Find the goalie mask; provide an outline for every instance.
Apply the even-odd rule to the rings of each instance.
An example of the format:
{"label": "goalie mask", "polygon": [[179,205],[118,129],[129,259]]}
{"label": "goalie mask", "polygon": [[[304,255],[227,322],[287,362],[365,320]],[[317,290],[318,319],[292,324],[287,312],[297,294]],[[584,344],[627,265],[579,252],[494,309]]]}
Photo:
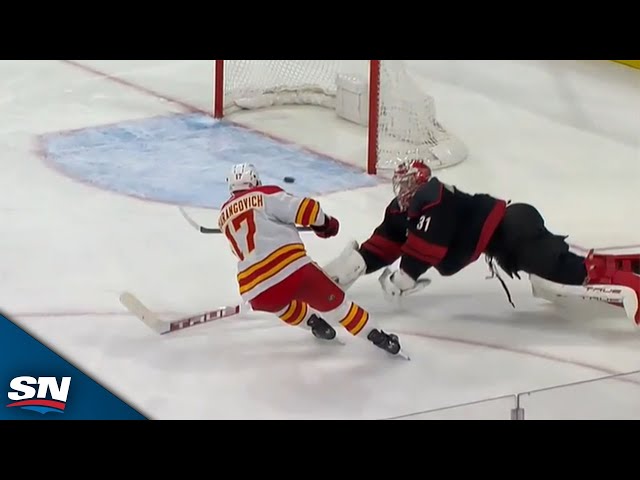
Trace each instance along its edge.
{"label": "goalie mask", "polygon": [[231,194],[239,191],[246,190],[262,185],[259,175],[255,166],[251,164],[244,163],[240,164],[234,165],[227,179],[228,188]]}
{"label": "goalie mask", "polygon": [[397,166],[394,172],[392,180],[393,190],[401,210],[406,210],[413,196],[420,186],[428,182],[431,176],[431,169],[421,160],[410,160],[402,163]]}

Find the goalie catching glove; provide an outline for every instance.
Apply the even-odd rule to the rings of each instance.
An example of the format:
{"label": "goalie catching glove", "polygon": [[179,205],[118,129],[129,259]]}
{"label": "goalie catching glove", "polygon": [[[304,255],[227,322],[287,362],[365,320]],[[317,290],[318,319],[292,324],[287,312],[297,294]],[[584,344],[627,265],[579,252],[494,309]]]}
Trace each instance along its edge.
{"label": "goalie catching glove", "polygon": [[431,283],[430,279],[415,280],[409,275],[401,269],[399,269],[393,272],[387,267],[380,276],[379,281],[386,297],[390,300],[393,300],[400,297],[410,295],[422,289]]}
{"label": "goalie catching glove", "polygon": [[[367,265],[359,250],[359,244],[355,241],[351,241],[345,248],[340,255],[328,264],[324,266],[323,270],[328,274],[328,276],[345,290],[351,287],[356,280],[362,276],[367,274]],[[415,281],[404,272],[400,270],[395,273],[402,272],[396,277],[387,267],[380,276],[379,281],[387,297],[393,297],[409,295],[414,293],[430,284],[432,280],[426,279]],[[404,279],[402,275],[407,276],[409,280]]]}

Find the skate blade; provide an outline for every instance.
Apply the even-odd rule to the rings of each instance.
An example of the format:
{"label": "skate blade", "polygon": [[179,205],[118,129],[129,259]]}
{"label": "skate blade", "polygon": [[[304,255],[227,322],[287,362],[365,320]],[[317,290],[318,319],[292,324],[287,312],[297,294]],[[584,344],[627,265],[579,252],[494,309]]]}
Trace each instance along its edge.
{"label": "skate blade", "polygon": [[407,354],[402,350],[401,351],[395,354],[392,353],[387,351],[383,351],[385,354],[395,359],[400,359],[404,360],[409,361],[411,360],[410,356]]}
{"label": "skate blade", "polygon": [[315,342],[323,344],[331,345],[331,344],[339,346],[344,346],[347,344],[344,342],[337,336],[330,340],[320,338],[313,336]]}
{"label": "skate blade", "polygon": [[411,361],[411,360],[410,356],[405,353],[401,351],[397,354],[395,356],[403,359],[407,361]]}

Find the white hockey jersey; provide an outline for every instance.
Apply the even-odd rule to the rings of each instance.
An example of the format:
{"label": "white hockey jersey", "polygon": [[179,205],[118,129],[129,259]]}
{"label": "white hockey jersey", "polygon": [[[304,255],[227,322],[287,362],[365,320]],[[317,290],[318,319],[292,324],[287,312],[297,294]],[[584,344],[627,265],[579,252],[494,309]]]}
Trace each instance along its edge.
{"label": "white hockey jersey", "polygon": [[279,283],[303,266],[311,262],[298,232],[295,226],[319,226],[325,223],[325,215],[317,201],[309,198],[294,197],[277,186],[262,186],[234,194],[221,208],[218,225],[229,241],[232,251],[238,260],[238,272],[237,277],[240,294],[245,301],[249,301],[273,286]]}

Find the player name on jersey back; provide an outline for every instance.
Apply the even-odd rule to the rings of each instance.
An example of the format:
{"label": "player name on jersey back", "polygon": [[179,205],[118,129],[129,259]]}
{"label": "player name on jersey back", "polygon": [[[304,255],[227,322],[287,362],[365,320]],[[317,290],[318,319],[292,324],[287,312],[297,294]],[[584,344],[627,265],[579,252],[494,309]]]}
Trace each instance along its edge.
{"label": "player name on jersey back", "polygon": [[254,192],[231,201],[227,205],[223,206],[218,222],[218,227],[222,230],[227,221],[232,217],[236,215],[244,212],[250,209],[264,208],[264,197],[262,192]]}
{"label": "player name on jersey back", "polygon": [[228,240],[232,250],[237,258],[237,277],[240,294],[245,301],[249,301],[269,288],[279,283],[300,268],[310,262],[296,226],[298,220],[307,223],[312,220],[317,221],[322,213],[318,204],[311,199],[294,197],[276,186],[260,186],[252,189],[238,192],[222,206],[218,225]]}

